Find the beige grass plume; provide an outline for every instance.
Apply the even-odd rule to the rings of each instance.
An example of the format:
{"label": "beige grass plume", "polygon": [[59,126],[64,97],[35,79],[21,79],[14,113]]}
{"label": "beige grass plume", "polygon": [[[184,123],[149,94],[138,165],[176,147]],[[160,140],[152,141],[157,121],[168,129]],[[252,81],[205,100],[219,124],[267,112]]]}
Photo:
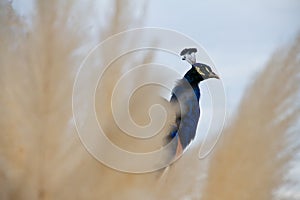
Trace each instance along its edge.
{"label": "beige grass plume", "polygon": [[204,200],[231,199],[229,200],[254,199],[274,199],[273,192],[284,183],[284,178],[288,171],[287,165],[299,148],[299,143],[295,140],[299,131],[299,126],[300,108],[299,104],[300,80],[300,64],[299,60],[300,46],[300,37],[298,37],[290,47],[280,49],[273,54],[263,71],[257,74],[252,84],[245,91],[245,93],[234,119],[226,129],[211,159],[209,167],[208,176],[205,182],[205,189],[202,191]]}

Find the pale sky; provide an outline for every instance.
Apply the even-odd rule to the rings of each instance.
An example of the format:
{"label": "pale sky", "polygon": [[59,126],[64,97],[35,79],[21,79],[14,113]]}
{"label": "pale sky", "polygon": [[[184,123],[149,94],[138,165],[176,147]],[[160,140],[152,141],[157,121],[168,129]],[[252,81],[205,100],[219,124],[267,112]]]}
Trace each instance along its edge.
{"label": "pale sky", "polygon": [[[222,78],[226,92],[228,105],[227,109],[230,113],[236,107],[246,87],[256,74],[264,65],[270,56],[277,48],[290,42],[300,31],[300,0],[253,0],[249,1],[227,0],[188,0],[184,1],[164,0],[152,0],[147,2],[148,6],[144,26],[149,27],[158,27],[170,29],[180,32],[190,37],[202,45],[215,64]],[[32,0],[21,0],[19,1],[13,1],[13,6],[22,16],[33,11]],[[99,9],[103,10],[103,6],[110,8],[106,0],[101,0]]]}
{"label": "pale sky", "polygon": [[145,26],[166,28],[178,31],[191,37],[203,46],[214,62],[224,81],[228,103],[228,110],[231,111],[238,103],[242,94],[249,82],[264,65],[267,61],[269,57],[277,48],[290,42],[300,30],[300,1],[296,0],[263,0],[241,1],[229,0],[225,1],[221,0],[189,0],[183,1],[163,0],[152,0],[148,2],[149,4],[148,13]]}

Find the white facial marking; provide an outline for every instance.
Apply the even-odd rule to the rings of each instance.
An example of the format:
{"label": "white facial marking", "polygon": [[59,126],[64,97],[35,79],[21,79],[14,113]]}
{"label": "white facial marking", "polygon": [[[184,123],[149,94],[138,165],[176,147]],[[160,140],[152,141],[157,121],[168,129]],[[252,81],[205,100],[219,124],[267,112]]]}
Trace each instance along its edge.
{"label": "white facial marking", "polygon": [[205,76],[205,74],[201,71],[199,67],[195,67],[197,72],[202,76]]}

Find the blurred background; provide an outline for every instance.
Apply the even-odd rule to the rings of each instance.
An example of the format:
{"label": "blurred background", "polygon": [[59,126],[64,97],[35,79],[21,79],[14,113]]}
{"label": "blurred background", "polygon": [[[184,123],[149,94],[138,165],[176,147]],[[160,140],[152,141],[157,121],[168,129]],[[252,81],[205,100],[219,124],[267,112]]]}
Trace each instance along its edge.
{"label": "blurred background", "polygon": [[[296,0],[229,1],[201,1],[191,0],[179,2],[169,1],[117,1],[66,1],[0,0],[0,145],[0,199],[201,199],[209,200],[220,199],[300,199],[299,128],[300,106],[300,35],[300,2]],[[174,30],[188,36],[203,46],[214,63],[223,81],[227,98],[227,119],[221,138],[211,154],[203,160],[198,159],[200,137],[184,155],[162,177],[162,171],[144,174],[129,174],[116,171],[104,166],[90,155],[81,143],[77,134],[72,113],[72,89],[76,74],[82,61],[91,48],[112,35],[129,29],[143,27],[157,27]],[[145,141],[133,141],[121,131],[115,123],[109,106],[114,87],[123,73],[138,65],[164,59],[170,60],[171,66],[182,76],[189,66],[175,57],[150,51],[139,52],[129,59],[121,59],[111,65],[96,92],[96,107],[97,115],[111,140],[120,147],[135,151],[145,151],[159,146],[160,136],[150,144]],[[136,35],[129,41],[119,41],[113,44],[109,50],[101,52],[93,62],[100,66],[120,49],[141,42],[160,45],[159,35],[149,38],[142,35]],[[138,92],[135,99],[131,104],[130,111],[139,124],[147,124],[149,117],[145,113],[151,104],[158,99],[146,98]],[[125,91],[132,89],[137,81],[143,77],[155,75],[150,73],[137,74],[128,84],[123,85]],[[202,134],[202,125],[205,120],[207,98],[204,94],[201,104],[204,111],[198,130],[198,135]],[[149,87],[146,93],[158,91],[156,87]],[[205,91],[205,83],[199,86]],[[84,114],[85,104],[80,107]]]}

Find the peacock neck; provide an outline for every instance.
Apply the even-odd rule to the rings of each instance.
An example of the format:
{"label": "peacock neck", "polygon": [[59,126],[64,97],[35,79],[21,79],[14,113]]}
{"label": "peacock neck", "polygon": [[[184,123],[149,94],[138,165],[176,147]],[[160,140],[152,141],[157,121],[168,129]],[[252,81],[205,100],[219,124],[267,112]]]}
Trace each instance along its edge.
{"label": "peacock neck", "polygon": [[203,79],[201,75],[199,75],[199,74],[195,68],[195,67],[192,66],[190,70],[184,75],[184,77],[193,87],[193,85],[197,85],[198,87],[198,85]]}
{"label": "peacock neck", "polygon": [[189,82],[193,89],[195,94],[197,96],[198,102],[200,98],[200,90],[198,85],[203,79],[196,70],[195,67],[192,66],[190,70],[184,75],[184,78]]}

